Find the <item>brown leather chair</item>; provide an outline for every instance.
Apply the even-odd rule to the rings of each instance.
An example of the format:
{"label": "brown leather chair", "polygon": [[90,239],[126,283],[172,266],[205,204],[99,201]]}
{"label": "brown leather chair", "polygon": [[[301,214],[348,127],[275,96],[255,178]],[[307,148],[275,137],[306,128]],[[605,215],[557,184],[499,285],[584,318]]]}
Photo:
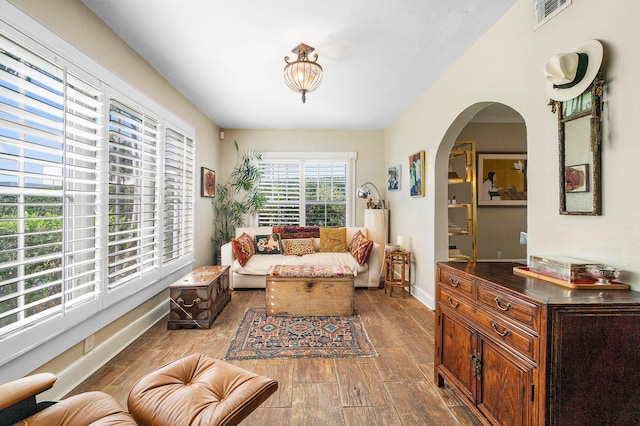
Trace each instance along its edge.
{"label": "brown leather chair", "polygon": [[36,402],[36,395],[52,387],[56,379],[55,375],[48,373],[32,375],[0,386],[0,425],[20,424],[25,425],[87,425],[93,423],[116,425],[237,425],[278,389],[278,383],[270,378],[256,374],[228,363],[196,354],[175,361],[143,377],[131,390],[128,399],[129,413],[111,396],[102,392],[88,392],[76,395],[58,402]]}

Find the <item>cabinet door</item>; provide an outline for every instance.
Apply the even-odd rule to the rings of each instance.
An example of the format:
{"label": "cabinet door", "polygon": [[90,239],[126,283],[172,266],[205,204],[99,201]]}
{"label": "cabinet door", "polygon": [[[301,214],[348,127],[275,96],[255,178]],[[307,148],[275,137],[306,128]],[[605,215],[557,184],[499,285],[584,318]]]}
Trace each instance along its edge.
{"label": "cabinet door", "polygon": [[439,323],[441,336],[440,343],[440,363],[438,367],[439,372],[444,373],[445,378],[453,382],[452,385],[458,387],[470,401],[474,401],[473,395],[475,394],[476,382],[472,369],[472,360],[470,356],[475,346],[476,333],[473,329],[449,315],[446,308],[440,308],[440,321]]}
{"label": "cabinet door", "polygon": [[478,336],[481,358],[480,384],[477,397],[477,407],[493,424],[514,426],[530,424],[530,416],[532,393],[533,375],[534,367],[517,358],[504,348],[494,343],[483,336]]}

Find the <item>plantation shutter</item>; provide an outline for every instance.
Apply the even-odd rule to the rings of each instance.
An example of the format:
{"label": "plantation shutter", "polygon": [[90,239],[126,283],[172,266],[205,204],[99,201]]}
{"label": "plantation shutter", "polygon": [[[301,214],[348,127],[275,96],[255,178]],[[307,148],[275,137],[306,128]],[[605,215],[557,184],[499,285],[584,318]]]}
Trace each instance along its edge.
{"label": "plantation shutter", "polygon": [[262,172],[262,177],[259,188],[266,198],[266,203],[258,214],[258,225],[263,226],[286,225],[297,225],[301,224],[301,166],[299,161],[291,162],[264,162],[259,164]]}
{"label": "plantation shutter", "polygon": [[158,268],[159,247],[157,243],[159,230],[158,217],[159,210],[158,189],[158,119],[112,99],[110,103],[109,174],[109,237],[108,252],[109,272],[108,276],[109,288],[113,288],[141,277],[143,273],[151,271]]}
{"label": "plantation shutter", "polygon": [[347,178],[347,163],[323,163],[305,162],[305,225],[310,226],[345,226],[346,222]]}
{"label": "plantation shutter", "polygon": [[180,258],[192,253],[193,249],[193,220],[194,210],[193,191],[195,187],[194,174],[195,148],[193,140],[180,132],[167,127],[165,137],[164,216],[163,245],[163,262],[166,263]]}
{"label": "plantation shutter", "polygon": [[[83,301],[94,299],[99,291],[100,264],[97,253],[88,253],[94,248],[97,232],[99,171],[94,170],[99,153],[100,129],[96,126],[101,114],[101,90],[69,74],[62,68],[0,36],[0,328],[4,334],[29,325],[53,314],[64,312]],[[65,199],[70,201],[65,209]]]}

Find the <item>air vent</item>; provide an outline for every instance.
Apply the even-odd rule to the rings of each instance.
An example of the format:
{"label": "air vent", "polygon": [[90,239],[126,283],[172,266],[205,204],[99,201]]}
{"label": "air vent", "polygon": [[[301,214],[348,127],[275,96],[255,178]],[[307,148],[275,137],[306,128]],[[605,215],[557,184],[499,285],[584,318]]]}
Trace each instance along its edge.
{"label": "air vent", "polygon": [[550,20],[571,4],[572,0],[533,0],[534,10],[534,22],[535,20],[534,30]]}

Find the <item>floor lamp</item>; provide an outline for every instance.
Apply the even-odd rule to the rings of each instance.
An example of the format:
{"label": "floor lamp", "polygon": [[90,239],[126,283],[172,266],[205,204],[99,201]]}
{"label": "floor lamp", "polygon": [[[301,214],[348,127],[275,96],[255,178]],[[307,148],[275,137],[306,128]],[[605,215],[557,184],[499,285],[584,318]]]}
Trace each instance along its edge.
{"label": "floor lamp", "polygon": [[[376,186],[370,182],[366,182],[358,188],[357,194],[358,198],[367,199],[367,208],[364,212],[364,225],[367,229],[368,234],[368,238],[372,240],[381,246],[382,253],[384,252],[388,237],[388,210],[384,208],[384,203]],[[384,255],[380,255],[380,276],[382,275]]]}

